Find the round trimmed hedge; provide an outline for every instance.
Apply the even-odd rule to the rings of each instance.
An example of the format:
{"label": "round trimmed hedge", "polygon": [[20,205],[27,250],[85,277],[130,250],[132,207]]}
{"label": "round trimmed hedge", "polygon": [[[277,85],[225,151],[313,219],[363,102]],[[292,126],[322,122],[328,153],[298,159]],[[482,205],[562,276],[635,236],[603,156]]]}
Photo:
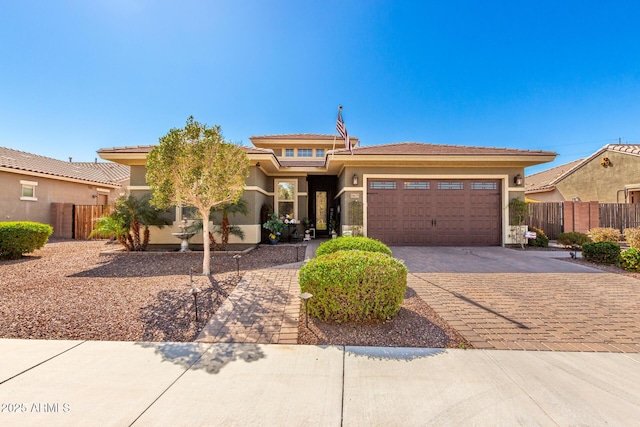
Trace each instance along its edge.
{"label": "round trimmed hedge", "polygon": [[360,250],[370,252],[379,252],[391,256],[392,253],[388,246],[377,240],[360,236],[344,236],[333,239],[331,239],[321,244],[316,251],[316,256],[320,256],[339,251],[352,250]]}
{"label": "round trimmed hedge", "polygon": [[19,259],[23,254],[32,252],[43,247],[54,230],[50,225],[40,223],[25,221],[14,221],[12,222],[0,222],[0,259]]}
{"label": "round trimmed hedge", "polygon": [[347,250],[320,256],[312,259],[301,268],[299,278],[301,291],[313,294],[308,304],[309,314],[323,321],[340,323],[349,322],[361,323],[382,322],[396,315],[403,301],[407,282],[407,268],[402,262],[381,253],[356,250]]}

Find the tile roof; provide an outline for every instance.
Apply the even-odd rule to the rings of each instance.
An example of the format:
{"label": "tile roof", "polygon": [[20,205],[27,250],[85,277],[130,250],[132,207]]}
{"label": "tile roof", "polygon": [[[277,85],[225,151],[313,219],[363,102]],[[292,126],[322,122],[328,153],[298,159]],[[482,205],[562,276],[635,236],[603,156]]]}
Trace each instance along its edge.
{"label": "tile roof", "polygon": [[[516,149],[473,146],[466,146],[435,144],[412,142],[403,142],[399,143],[395,143],[379,145],[355,147],[353,151],[354,155],[488,155],[492,156],[499,155],[531,155],[556,156],[555,152],[548,151]],[[336,154],[350,153],[347,149],[335,150]]]}
{"label": "tile roof", "polygon": [[[33,173],[48,175],[53,177],[70,178],[89,182],[105,184],[119,185],[113,178],[116,176],[122,176],[125,172],[121,165],[117,165],[108,172],[104,171],[109,168],[105,166],[95,166],[95,163],[91,163],[91,167],[87,167],[87,163],[79,162],[74,163],[37,155],[4,147],[0,147],[0,167],[22,171],[26,174]],[[108,164],[100,162],[99,164],[107,165]]]}
{"label": "tile roof", "polygon": [[525,192],[552,190],[557,183],[590,161],[608,151],[617,152],[638,156],[640,156],[640,144],[608,144],[598,150],[587,158],[581,159],[558,166],[526,177],[525,182]]}
{"label": "tile roof", "polygon": [[[335,137],[337,140],[341,140],[341,137],[335,135],[323,134],[317,134],[306,133],[302,134],[277,134],[267,135],[253,136],[249,137],[250,140],[257,139],[271,139],[294,140],[323,140],[332,141]],[[350,139],[358,141],[358,138],[354,136],[350,136]]]}
{"label": "tile roof", "polygon": [[550,190],[554,189],[554,181],[584,161],[584,159],[579,159],[574,161],[551,168],[525,177],[525,192],[533,191]]}
{"label": "tile roof", "polygon": [[92,168],[100,170],[106,175],[108,179],[112,181],[117,183],[126,180],[130,178],[130,166],[128,166],[112,162],[76,162],[73,164],[80,165],[87,168]]}
{"label": "tile roof", "polygon": [[[135,154],[142,154],[149,153],[153,147],[157,145],[140,145],[138,146],[129,146],[119,147],[103,148],[97,151],[100,154],[128,154],[126,153]],[[246,146],[239,146],[242,148],[249,154],[272,154],[273,150]]]}
{"label": "tile roof", "polygon": [[325,160],[284,160],[280,159],[279,162],[283,167],[325,167]]}

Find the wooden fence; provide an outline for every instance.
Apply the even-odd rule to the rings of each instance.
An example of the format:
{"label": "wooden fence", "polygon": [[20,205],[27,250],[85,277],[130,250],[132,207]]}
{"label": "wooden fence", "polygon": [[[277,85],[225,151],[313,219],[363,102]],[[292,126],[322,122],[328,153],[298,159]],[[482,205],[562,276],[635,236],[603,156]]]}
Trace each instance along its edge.
{"label": "wooden fence", "polygon": [[[74,205],[74,233],[73,235],[74,239],[84,240],[88,239],[95,226],[95,221],[99,218],[109,213],[109,206],[97,205]],[[110,236],[101,236],[97,235],[92,238],[100,239],[98,238],[107,238]]]}
{"label": "wooden fence", "polygon": [[[547,203],[528,203],[528,216],[525,221],[526,225],[542,229],[549,238],[553,240],[557,239],[558,235],[566,230],[571,231],[571,227],[575,226],[576,216],[578,213],[578,204],[585,205],[589,203],[567,202],[572,206],[566,207],[564,202],[549,202]],[[599,227],[609,227],[617,229],[622,232],[625,228],[635,228],[640,227],[640,204],[618,203],[599,203],[597,223]]]}
{"label": "wooden fence", "polygon": [[528,203],[528,216],[524,222],[530,227],[535,227],[543,230],[548,237],[553,240],[557,239],[558,235],[564,230],[563,202],[558,202],[556,203]]}
{"label": "wooden fence", "polygon": [[599,208],[599,219],[600,227],[609,227],[618,229],[622,232],[626,228],[636,228],[640,226],[640,204],[630,203],[623,204],[619,203],[600,203]]}

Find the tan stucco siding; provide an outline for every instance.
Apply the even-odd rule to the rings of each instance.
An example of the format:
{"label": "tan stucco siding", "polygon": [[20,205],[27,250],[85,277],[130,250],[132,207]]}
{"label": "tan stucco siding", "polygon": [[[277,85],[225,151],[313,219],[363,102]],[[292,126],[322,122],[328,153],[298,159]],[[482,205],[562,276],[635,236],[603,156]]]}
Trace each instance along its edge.
{"label": "tan stucco siding", "polygon": [[131,166],[130,185],[133,186],[147,186],[146,177],[146,166]]}
{"label": "tan stucco siding", "polygon": [[[78,205],[96,205],[98,201],[97,194],[108,194],[108,202],[111,203],[118,195],[121,189],[114,189],[98,184],[93,185],[32,176],[28,175],[0,172],[0,212],[0,221],[35,221],[49,224],[51,220],[51,203],[70,203]],[[22,190],[21,180],[38,183],[35,189],[35,196],[37,200],[21,200]],[[101,191],[97,189],[109,191]]]}
{"label": "tan stucco siding", "polygon": [[[571,200],[575,197],[579,197],[581,201],[598,201],[604,203],[625,203],[623,191],[617,198],[618,190],[624,190],[625,185],[637,182],[640,175],[640,157],[632,155],[608,151],[595,158],[556,184],[557,189],[565,200]],[[607,167],[600,166],[605,156],[610,160],[611,165]]]}

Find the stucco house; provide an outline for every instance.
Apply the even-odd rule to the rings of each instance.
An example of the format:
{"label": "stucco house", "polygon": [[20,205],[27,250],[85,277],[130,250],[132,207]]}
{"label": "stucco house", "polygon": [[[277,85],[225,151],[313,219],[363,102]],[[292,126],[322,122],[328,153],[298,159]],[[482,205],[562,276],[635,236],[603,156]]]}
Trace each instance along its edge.
{"label": "stucco house", "polygon": [[56,228],[57,221],[52,217],[52,204],[93,205],[107,205],[124,192],[129,183],[129,167],[121,164],[100,162],[91,163],[63,161],[0,146],[0,217],[0,221],[17,221],[24,220],[40,222],[54,226],[54,235],[58,235]]}
{"label": "stucco house", "polygon": [[587,158],[578,160],[549,169],[526,177],[525,193],[528,200],[538,202],[582,201],[582,202],[595,201],[602,203],[640,203],[640,145],[634,144],[610,144],[603,147]]}
{"label": "stucco house", "polygon": [[[307,134],[251,136],[252,147],[244,147],[250,160],[250,173],[243,196],[249,207],[249,215],[231,218],[234,224],[243,227],[246,243],[259,243],[262,238],[262,207],[270,204],[279,215],[289,214],[297,220],[308,218],[317,236],[328,236],[332,227],[340,234],[357,232],[392,245],[503,245],[510,242],[508,203],[512,198],[525,196],[522,181],[525,167],[552,161],[557,154],[547,151],[444,145],[409,142],[367,146],[359,146],[358,138],[350,137],[355,147],[352,152],[341,147],[345,143],[331,135]],[[128,190],[133,194],[142,194],[150,191],[145,181],[145,158],[153,146],[103,148],[97,152],[101,158],[131,166],[131,184]],[[152,243],[177,243],[171,233],[182,219],[183,209],[175,208],[174,226],[152,232]]]}

